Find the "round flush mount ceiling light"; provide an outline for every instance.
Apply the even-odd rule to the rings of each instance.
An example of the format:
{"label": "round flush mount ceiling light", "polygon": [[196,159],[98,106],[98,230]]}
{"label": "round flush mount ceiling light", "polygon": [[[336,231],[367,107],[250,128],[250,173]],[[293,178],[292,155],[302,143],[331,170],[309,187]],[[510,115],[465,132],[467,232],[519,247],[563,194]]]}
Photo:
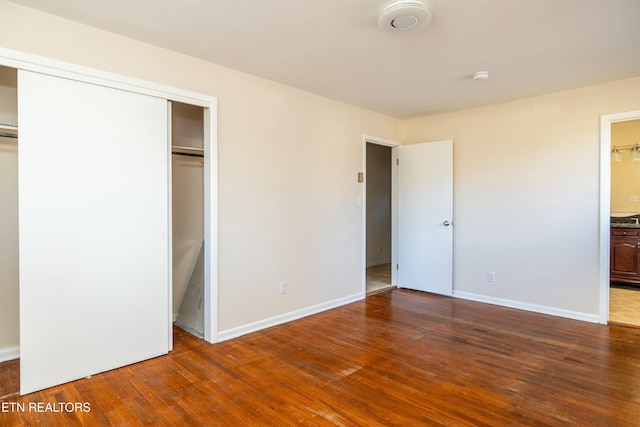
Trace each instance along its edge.
{"label": "round flush mount ceiling light", "polygon": [[381,29],[388,31],[403,31],[416,30],[424,27],[431,21],[431,13],[427,6],[422,1],[408,0],[400,0],[385,6],[380,12],[378,18],[378,24]]}
{"label": "round flush mount ceiling light", "polygon": [[473,74],[473,79],[477,81],[481,81],[488,80],[489,78],[489,72],[487,71],[478,71]]}

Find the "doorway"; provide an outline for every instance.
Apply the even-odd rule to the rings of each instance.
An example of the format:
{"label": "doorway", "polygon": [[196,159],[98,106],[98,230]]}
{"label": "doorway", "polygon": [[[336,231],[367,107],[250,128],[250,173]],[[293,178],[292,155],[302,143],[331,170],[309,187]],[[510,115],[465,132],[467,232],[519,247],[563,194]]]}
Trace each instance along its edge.
{"label": "doorway", "polygon": [[611,263],[609,297],[609,322],[619,324],[640,327],[640,257],[640,237],[640,225],[637,224],[640,217],[640,155],[635,151],[640,135],[640,119],[611,122],[611,143],[613,151],[611,157],[611,234],[610,255]]}
{"label": "doorway", "polygon": [[384,291],[392,287],[392,159],[392,147],[366,142],[366,149],[366,291],[368,295]]}
{"label": "doorway", "polygon": [[[453,270],[453,234],[451,225],[453,221],[453,140],[448,140],[427,142],[402,146],[396,143],[365,136],[363,140],[363,161],[366,179],[363,193],[364,197],[368,197],[367,184],[372,178],[372,174],[366,171],[367,163],[367,144],[384,146],[392,153],[389,164],[391,171],[391,239],[391,280],[390,285],[381,289],[400,287],[451,296],[453,292],[452,274]],[[370,203],[366,202],[363,211],[363,287],[366,293],[366,268],[377,254],[380,265],[389,259],[380,257],[383,250],[380,245],[370,244],[366,225],[370,220]],[[372,259],[366,258],[373,252]]]}
{"label": "doorway", "polygon": [[[624,213],[616,211],[630,209],[628,205],[617,205],[626,199],[626,203],[639,204],[636,200],[637,194],[629,194],[629,189],[621,191],[623,195],[620,201],[613,201],[613,197],[621,197],[615,195],[612,189],[613,180],[612,173],[614,173],[612,166],[613,161],[612,149],[618,148],[612,136],[614,125],[633,121],[640,120],[640,110],[606,115],[601,116],[600,128],[601,132],[600,141],[600,224],[600,281],[599,323],[606,324],[611,322],[616,323],[616,312],[620,312],[619,301],[624,301],[625,295],[618,291],[618,287],[611,288],[611,244],[617,244],[617,240],[612,240],[612,218],[625,215],[616,215]],[[622,155],[625,150],[618,149],[621,153],[621,162],[630,161],[630,154]],[[634,296],[639,294],[639,291],[631,290]],[[632,324],[623,321],[619,323]],[[637,143],[637,138],[633,143]],[[640,206],[636,209],[640,210]]]}
{"label": "doorway", "polygon": [[396,193],[397,189],[397,173],[393,167],[393,163],[397,157],[398,142],[363,134],[363,153],[364,181],[363,196],[364,200],[363,219],[363,287],[366,295],[373,295],[396,287],[396,269],[391,267],[397,263],[397,221],[396,217],[397,205]]}

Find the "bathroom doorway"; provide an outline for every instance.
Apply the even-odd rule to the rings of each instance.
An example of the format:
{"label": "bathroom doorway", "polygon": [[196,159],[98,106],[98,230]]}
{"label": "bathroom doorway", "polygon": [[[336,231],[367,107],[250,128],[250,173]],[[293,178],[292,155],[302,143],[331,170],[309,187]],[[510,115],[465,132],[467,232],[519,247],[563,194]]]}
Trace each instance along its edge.
{"label": "bathroom doorway", "polygon": [[611,263],[609,295],[609,323],[640,327],[640,226],[637,221],[640,216],[640,153],[635,150],[640,140],[640,119],[611,122],[611,187],[610,218],[611,222],[610,247],[610,255]]}

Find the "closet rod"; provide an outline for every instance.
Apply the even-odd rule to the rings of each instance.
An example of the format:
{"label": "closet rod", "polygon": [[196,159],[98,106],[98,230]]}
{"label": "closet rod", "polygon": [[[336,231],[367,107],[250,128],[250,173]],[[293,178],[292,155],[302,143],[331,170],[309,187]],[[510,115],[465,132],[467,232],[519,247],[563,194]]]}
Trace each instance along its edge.
{"label": "closet rod", "polygon": [[0,124],[0,137],[11,138],[18,138],[18,127],[14,125],[4,124]]}
{"label": "closet rod", "polygon": [[190,147],[182,146],[172,146],[172,154],[180,155],[184,156],[199,157],[203,158],[204,156],[204,150],[199,148]]}
{"label": "closet rod", "polygon": [[194,154],[178,152],[172,152],[172,154],[181,156],[192,157],[204,158],[204,155],[202,154]]}

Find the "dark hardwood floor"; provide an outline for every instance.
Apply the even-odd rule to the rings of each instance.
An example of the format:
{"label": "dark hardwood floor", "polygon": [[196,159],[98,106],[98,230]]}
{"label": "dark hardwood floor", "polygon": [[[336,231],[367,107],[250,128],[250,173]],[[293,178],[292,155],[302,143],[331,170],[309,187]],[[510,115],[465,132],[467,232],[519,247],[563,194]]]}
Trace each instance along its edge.
{"label": "dark hardwood floor", "polygon": [[[215,426],[278,425],[399,426],[640,426],[640,330],[592,324],[406,290],[392,290],[340,308],[215,345],[208,344],[176,328],[174,351],[168,355],[21,397],[17,396],[18,361],[0,364],[0,395],[4,404],[24,404],[25,410],[0,412],[1,426],[77,426],[136,426],[140,425]],[[29,412],[28,403],[89,402],[90,412]]]}

